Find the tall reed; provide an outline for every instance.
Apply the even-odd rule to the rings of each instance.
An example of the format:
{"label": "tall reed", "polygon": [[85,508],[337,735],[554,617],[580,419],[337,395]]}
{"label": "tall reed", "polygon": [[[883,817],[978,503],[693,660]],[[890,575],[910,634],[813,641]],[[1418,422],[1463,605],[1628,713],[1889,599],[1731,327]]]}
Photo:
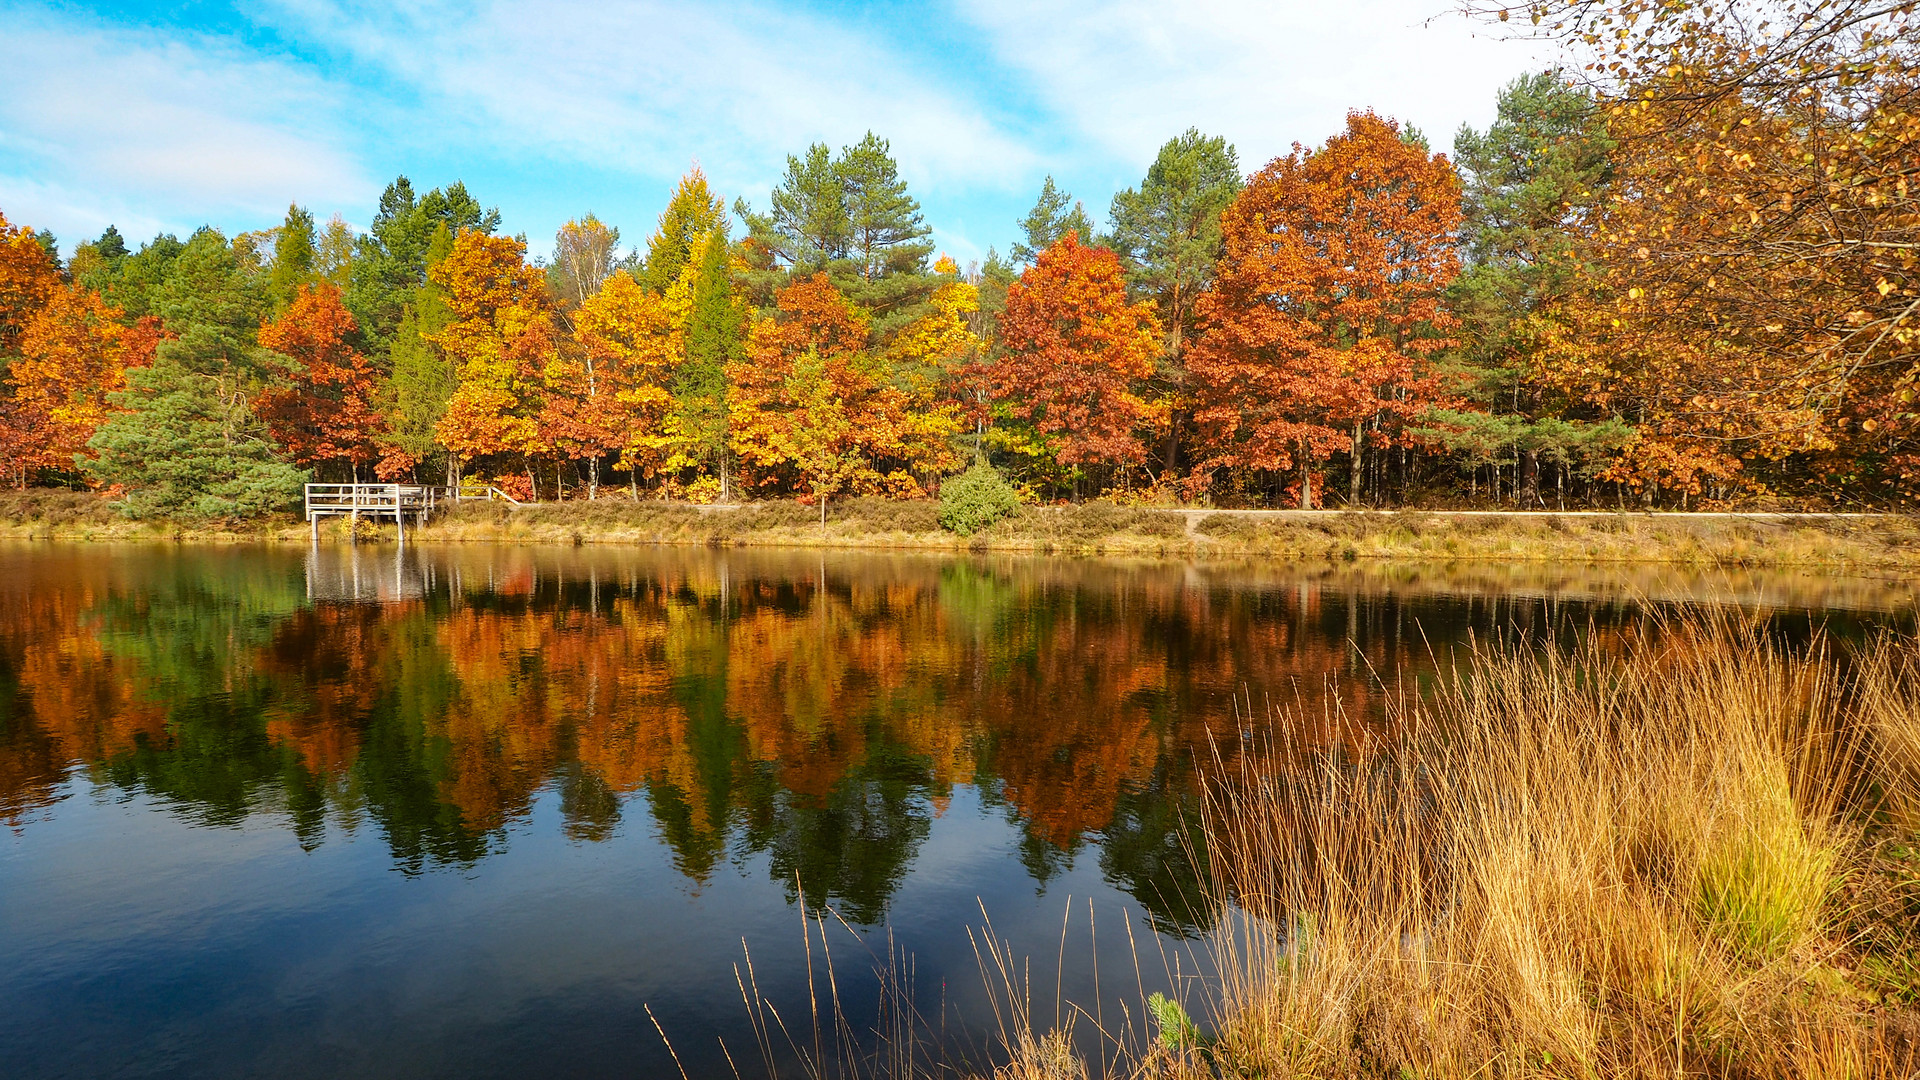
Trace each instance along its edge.
{"label": "tall reed", "polygon": [[[1400,699],[1390,711],[1387,737],[1341,752],[1276,743],[1269,752],[1208,784],[1204,813],[1224,916],[1211,943],[1223,977],[1195,1007],[1216,1029],[1207,1045],[1165,1045],[1143,1069],[1167,1075],[1516,1077],[1569,1076],[1907,1077],[1914,1074],[1912,983],[1854,970],[1889,942],[1849,930],[1875,916],[1850,907],[1848,879],[1875,873],[1890,812],[1910,830],[1919,817],[1920,683],[1910,646],[1883,640],[1844,665],[1825,642],[1788,650],[1752,628],[1699,616],[1623,646],[1591,640],[1571,650],[1512,647],[1477,650],[1435,694]],[[1890,943],[1911,966],[1911,936]]]}

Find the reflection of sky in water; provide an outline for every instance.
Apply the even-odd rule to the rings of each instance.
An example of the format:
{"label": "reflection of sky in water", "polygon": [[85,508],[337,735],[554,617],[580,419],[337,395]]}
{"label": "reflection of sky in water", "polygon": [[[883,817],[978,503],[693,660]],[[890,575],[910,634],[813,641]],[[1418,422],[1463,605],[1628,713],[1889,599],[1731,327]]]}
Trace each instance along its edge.
{"label": "reflection of sky in water", "polygon": [[[69,798],[53,817],[0,842],[0,1071],[9,1076],[657,1075],[671,1066],[639,1003],[649,1003],[694,1071],[724,1068],[714,1036],[744,1050],[743,1009],[731,974],[747,939],[762,990],[788,1016],[800,1015],[806,997],[798,918],[768,885],[764,855],[727,865],[697,888],[664,868],[669,855],[649,829],[622,829],[601,843],[568,840],[550,790],[495,854],[459,873],[395,874],[376,836],[334,833],[308,851],[270,819],[235,829],[196,829],[145,798]],[[1165,984],[1159,953],[1135,906],[1102,879],[1094,859],[1079,859],[1041,894],[1013,860],[1013,830],[964,786],[932,828],[895,900],[889,926],[921,970],[921,1008],[936,1011],[942,991],[955,1014],[985,1017],[966,929],[979,924],[982,904],[1022,956],[1055,953],[1064,905],[1074,905],[1065,993],[1077,1001],[1093,1001],[1086,900],[1097,907],[1104,996],[1110,1008],[1134,983],[1122,918],[1132,911],[1149,988]],[[844,931],[831,933],[851,1016],[872,1015],[871,962]]]}
{"label": "reflection of sky in water", "polygon": [[[806,991],[793,882],[860,922],[887,925],[915,959],[922,1006],[987,1022],[968,928],[986,912],[1038,972],[1058,950],[1063,906],[1073,897],[1067,996],[1093,1002],[1086,902],[1094,900],[1105,998],[1138,995],[1122,911],[1131,911],[1149,990],[1178,939],[1153,936],[1192,882],[1181,831],[1196,750],[1237,747],[1268,701],[1297,704],[1315,740],[1359,737],[1387,694],[1368,673],[1426,678],[1457,645],[1509,631],[1647,633],[1640,601],[1706,597],[1767,611],[1791,635],[1820,620],[1844,636],[1912,619],[1906,584],[1809,576],[1560,567],[1351,570],[687,550],[361,549],[357,550],[0,547],[0,816],[13,827],[0,843],[0,1075],[649,1075],[669,1066],[639,1003],[649,1002],[692,1066],[722,1068],[714,1035],[747,1046],[733,967],[747,938],[762,989],[793,1018]],[[849,1015],[872,1016],[872,980],[851,979]],[[841,970],[861,972],[871,963],[840,930]]]}

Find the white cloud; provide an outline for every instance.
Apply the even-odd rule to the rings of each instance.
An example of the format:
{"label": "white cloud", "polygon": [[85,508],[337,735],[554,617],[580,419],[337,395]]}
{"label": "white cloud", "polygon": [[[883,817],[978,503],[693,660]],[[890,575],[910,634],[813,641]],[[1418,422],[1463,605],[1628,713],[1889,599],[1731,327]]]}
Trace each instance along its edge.
{"label": "white cloud", "polygon": [[1452,13],[1450,0],[1337,0],[1330,2],[1219,0],[1119,0],[1101,5],[1055,0],[958,0],[962,16],[979,27],[1004,64],[1021,72],[1046,106],[1093,144],[1126,160],[1148,162],[1161,143],[1191,125],[1234,142],[1248,170],[1288,151],[1295,140],[1312,146],[1339,130],[1349,109],[1369,107],[1421,127],[1437,151],[1450,149],[1453,133],[1463,120],[1482,126],[1492,118],[1496,91],[1513,77],[1541,66],[1528,45],[1501,40]]}
{"label": "white cloud", "polygon": [[0,67],[0,140],[7,162],[0,184],[11,217],[45,215],[35,222],[76,236],[116,219],[123,229],[189,228],[205,220],[277,216],[291,200],[329,205],[367,201],[376,189],[330,133],[339,107],[334,91],[293,64],[239,52],[218,42],[111,28],[31,9],[8,12],[8,62]]}
{"label": "white cloud", "polygon": [[529,151],[619,172],[659,175],[697,157],[722,189],[764,199],[787,155],[817,140],[839,145],[856,141],[869,129],[889,138],[903,171],[917,188],[999,183],[1008,168],[1025,169],[1035,156],[942,86],[935,73],[857,30],[774,6],[743,8],[658,2],[609,4],[585,1],[489,0],[408,8],[349,0],[282,0],[271,19],[282,28],[384,70],[421,95],[421,120],[455,125],[489,152]]}

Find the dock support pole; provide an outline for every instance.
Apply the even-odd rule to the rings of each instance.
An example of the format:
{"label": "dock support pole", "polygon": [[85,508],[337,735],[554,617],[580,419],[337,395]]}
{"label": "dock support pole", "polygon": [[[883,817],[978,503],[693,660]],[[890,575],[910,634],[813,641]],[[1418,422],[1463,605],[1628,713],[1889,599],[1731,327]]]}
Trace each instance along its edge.
{"label": "dock support pole", "polygon": [[312,545],[317,546],[319,538],[318,527],[318,515],[309,512],[309,517]]}

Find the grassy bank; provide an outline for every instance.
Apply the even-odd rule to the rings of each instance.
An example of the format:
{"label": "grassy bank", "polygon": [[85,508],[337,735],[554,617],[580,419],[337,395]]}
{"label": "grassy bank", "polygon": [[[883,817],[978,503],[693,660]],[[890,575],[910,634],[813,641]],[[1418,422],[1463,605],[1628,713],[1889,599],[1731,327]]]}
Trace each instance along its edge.
{"label": "grassy bank", "polygon": [[[1135,508],[1105,503],[1029,508],[968,538],[940,530],[935,502],[855,499],[831,503],[824,527],[815,508],[791,502],[756,503],[733,509],[609,499],[512,508],[500,503],[469,503],[454,507],[414,534],[422,542],[588,543],[830,547],[1189,557],[1247,556],[1289,561],[1340,562],[1371,560],[1650,562],[1700,566],[1765,566],[1890,571],[1920,570],[1920,524],[1904,517],[1751,517],[1625,514],[1273,513]],[[292,517],[229,524],[128,521],[99,496],[61,491],[31,491],[0,496],[0,536],[73,539],[307,540],[307,526]],[[346,524],[336,519],[322,530],[329,540],[345,539]],[[391,525],[368,534],[392,539]]]}
{"label": "grassy bank", "polygon": [[[997,1080],[1068,1080],[1096,1075],[1182,1080],[1222,1077],[1365,1078],[1912,1078],[1920,1063],[1920,652],[1911,641],[1881,641],[1843,658],[1819,644],[1789,650],[1748,629],[1700,621],[1617,647],[1595,645],[1547,656],[1521,648],[1472,656],[1453,685],[1392,708],[1388,727],[1334,747],[1284,742],[1214,771],[1201,804],[1215,928],[1199,948],[1212,975],[1183,981],[1182,1001],[1141,1000],[1117,1026],[1033,1026],[1028,1004],[1045,982],[987,938],[981,965],[1000,1023]],[[887,1028],[879,1053],[805,1070],[812,1076],[989,1075],[945,1061],[931,1026]],[[1281,732],[1310,728],[1279,716]]]}

